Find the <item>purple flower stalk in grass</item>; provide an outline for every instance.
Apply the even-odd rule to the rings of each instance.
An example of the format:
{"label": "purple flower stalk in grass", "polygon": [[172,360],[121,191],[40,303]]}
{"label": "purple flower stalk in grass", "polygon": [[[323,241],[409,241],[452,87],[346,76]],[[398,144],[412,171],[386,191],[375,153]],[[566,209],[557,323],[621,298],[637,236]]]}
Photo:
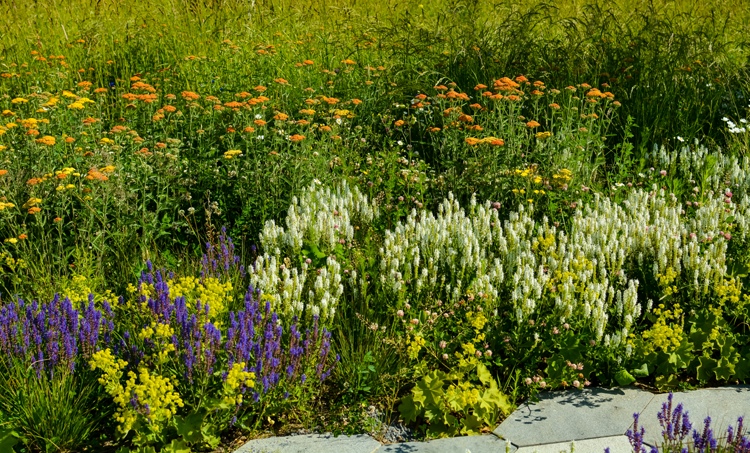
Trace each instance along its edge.
{"label": "purple flower stalk in grass", "polygon": [[31,365],[39,377],[45,372],[52,377],[57,369],[74,372],[77,358],[81,355],[84,359],[91,356],[103,344],[109,344],[114,325],[111,307],[106,303],[103,313],[95,307],[93,295],[89,295],[89,303],[83,306],[80,311],[73,308],[71,301],[67,297],[62,301],[57,293],[50,302],[39,304],[35,301],[28,305],[21,299],[0,306],[0,360],[8,360],[10,364],[17,363],[19,367]]}
{"label": "purple flower stalk in grass", "polygon": [[[705,418],[702,431],[693,429],[692,434],[693,447],[683,446],[683,442],[687,437],[692,425],[688,417],[688,413],[683,408],[682,404],[678,404],[676,408],[672,409],[673,394],[670,392],[667,402],[663,403],[662,410],[656,415],[663,430],[664,444],[661,451],[688,453],[714,453],[720,450],[729,453],[750,453],[750,440],[745,436],[744,417],[740,417],[736,428],[730,425],[727,430],[726,442],[720,449],[718,440],[714,436],[710,416]],[[634,419],[633,430],[629,429],[626,434],[635,453],[645,453],[644,438],[645,431],[643,427],[639,427],[639,413],[633,415]],[[652,445],[650,453],[658,453],[658,449]],[[604,453],[610,453],[610,449],[606,448]]]}
{"label": "purple flower stalk in grass", "polygon": [[676,408],[672,409],[673,403],[673,394],[671,391],[668,397],[668,401],[662,404],[662,409],[657,415],[658,420],[662,429],[662,435],[664,439],[665,445],[670,445],[672,446],[681,445],[690,432],[692,425],[689,419],[687,411],[684,411],[682,403],[678,404]]}

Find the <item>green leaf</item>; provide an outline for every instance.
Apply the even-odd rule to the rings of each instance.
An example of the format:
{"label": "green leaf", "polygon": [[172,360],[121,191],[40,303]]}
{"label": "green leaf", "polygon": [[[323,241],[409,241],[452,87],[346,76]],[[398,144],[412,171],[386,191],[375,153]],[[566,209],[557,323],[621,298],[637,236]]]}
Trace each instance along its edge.
{"label": "green leaf", "polygon": [[615,375],[615,379],[620,386],[626,386],[631,384],[637,380],[625,369],[618,371]]}
{"label": "green leaf", "polygon": [[0,451],[10,453],[14,451],[13,448],[19,442],[18,437],[16,433],[10,430],[0,430]]}
{"label": "green leaf", "polygon": [[511,404],[507,395],[503,394],[498,388],[493,388],[485,391],[481,401],[482,406],[487,405],[487,408],[494,411],[499,408],[506,416],[511,412]]}
{"label": "green leaf", "polygon": [[480,363],[477,367],[477,374],[481,382],[486,386],[490,386],[494,380],[490,372],[484,364]]}
{"label": "green leaf", "polygon": [[739,360],[735,366],[735,377],[741,381],[744,381],[750,378],[750,358],[744,357]]}
{"label": "green leaf", "polygon": [[191,453],[191,449],[182,441],[175,439],[173,439],[171,443],[161,448],[161,453]]}
{"label": "green leaf", "polygon": [[201,431],[202,425],[207,413],[202,411],[200,412],[191,414],[185,417],[175,416],[175,426],[179,435],[187,442],[192,443],[203,441],[203,435]]}
{"label": "green leaf", "polygon": [[481,429],[484,425],[479,418],[472,414],[468,416],[462,420],[462,425],[461,434],[468,435],[477,435],[481,434]]}
{"label": "green leaf", "polygon": [[415,422],[417,417],[418,413],[414,398],[412,396],[408,396],[403,398],[401,403],[398,407],[398,409],[403,418],[405,423]]}
{"label": "green leaf", "polygon": [[656,387],[661,391],[664,391],[677,388],[678,384],[679,384],[679,380],[677,376],[673,374],[668,376],[660,376],[656,378],[655,383]]}
{"label": "green leaf", "polygon": [[718,363],[717,360],[707,357],[700,357],[699,360],[700,363],[697,369],[697,376],[699,380],[705,382],[710,380],[714,375],[713,371],[717,366]]}
{"label": "green leaf", "polygon": [[635,369],[631,371],[631,373],[634,377],[638,378],[639,377],[645,377],[649,375],[648,363],[644,363],[639,369]]}

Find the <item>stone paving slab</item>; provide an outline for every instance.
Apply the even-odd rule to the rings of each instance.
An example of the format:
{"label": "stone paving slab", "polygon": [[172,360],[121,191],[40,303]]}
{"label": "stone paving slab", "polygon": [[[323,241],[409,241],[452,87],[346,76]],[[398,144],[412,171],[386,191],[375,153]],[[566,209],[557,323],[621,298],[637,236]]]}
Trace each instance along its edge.
{"label": "stone paving slab", "polygon": [[331,433],[321,435],[301,435],[251,440],[234,452],[237,453],[361,453],[373,453],[381,447],[380,443],[368,435],[339,436],[335,438]]}
{"label": "stone paving slab", "polygon": [[520,448],[528,446],[623,435],[632,423],[632,414],[643,410],[655,396],[649,392],[635,388],[621,388],[609,389],[596,388],[590,389],[546,393],[539,396],[539,402],[524,404],[508,417],[494,432],[498,436],[509,440]]}
{"label": "stone paving slab", "polygon": [[[610,453],[632,453],[632,448],[626,436],[615,436],[613,437],[606,437],[576,441],[574,442],[575,449],[575,453],[604,453],[605,448],[610,448]],[[562,452],[571,453],[571,442],[559,442],[561,443],[546,444],[519,448],[515,453],[558,453]]]}
{"label": "stone paving slab", "polygon": [[[688,413],[694,429],[701,432],[706,416],[710,416],[712,421],[711,426],[716,437],[724,436],[729,425],[735,426],[739,417],[745,415],[750,416],[750,386],[731,386],[680,392],[675,392],[673,398],[673,408],[682,403],[684,408]],[[657,413],[661,411],[663,403],[668,402],[668,394],[657,394],[642,412],[639,418],[639,425],[644,427],[645,431],[644,441],[652,445],[662,442],[662,430],[657,418]],[[633,419],[630,414],[631,429]]]}
{"label": "stone paving slab", "polygon": [[[489,435],[481,435],[432,440],[427,442],[413,442],[385,445],[379,448],[376,453],[464,453],[468,450],[472,453],[506,453],[506,442],[494,435]],[[514,453],[518,448],[510,444],[510,453]]]}

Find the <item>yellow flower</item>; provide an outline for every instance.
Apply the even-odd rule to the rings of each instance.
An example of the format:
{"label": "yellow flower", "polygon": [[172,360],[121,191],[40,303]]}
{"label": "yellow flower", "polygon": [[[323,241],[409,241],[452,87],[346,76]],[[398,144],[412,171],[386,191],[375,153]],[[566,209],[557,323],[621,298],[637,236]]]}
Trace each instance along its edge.
{"label": "yellow flower", "polygon": [[6,242],[13,244],[17,243],[19,241],[15,238],[8,238],[10,239],[5,239],[5,243]]}
{"label": "yellow flower", "polygon": [[15,98],[10,102],[14,104],[27,103],[28,101],[28,100],[24,98]]}

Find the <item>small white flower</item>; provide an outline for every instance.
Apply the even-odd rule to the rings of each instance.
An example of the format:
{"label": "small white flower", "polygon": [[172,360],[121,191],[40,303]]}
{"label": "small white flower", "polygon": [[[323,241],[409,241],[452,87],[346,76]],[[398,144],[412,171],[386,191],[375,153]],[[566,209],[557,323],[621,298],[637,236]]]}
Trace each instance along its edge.
{"label": "small white flower", "polygon": [[402,147],[403,143],[402,141],[398,141],[397,143],[400,147],[401,145]]}
{"label": "small white flower", "polygon": [[260,135],[256,137],[258,138],[256,139],[260,140],[264,140],[264,136],[262,135]]}
{"label": "small white flower", "polygon": [[258,114],[256,114],[255,117],[257,119],[262,119],[262,115]]}
{"label": "small white flower", "polygon": [[313,179],[313,182],[318,185],[322,184],[321,183],[321,181],[317,179]]}
{"label": "small white flower", "polygon": [[677,139],[678,140],[681,142],[684,142],[684,139],[680,136],[676,137]]}
{"label": "small white flower", "polygon": [[342,123],[342,122],[341,118],[337,118],[336,121],[337,124],[341,125]]}
{"label": "small white flower", "polygon": [[740,122],[741,123],[746,124],[748,122],[747,119],[743,119],[745,118],[739,120]]}
{"label": "small white flower", "polygon": [[723,121],[727,122],[728,121],[730,120],[726,117],[723,117],[722,120]]}

